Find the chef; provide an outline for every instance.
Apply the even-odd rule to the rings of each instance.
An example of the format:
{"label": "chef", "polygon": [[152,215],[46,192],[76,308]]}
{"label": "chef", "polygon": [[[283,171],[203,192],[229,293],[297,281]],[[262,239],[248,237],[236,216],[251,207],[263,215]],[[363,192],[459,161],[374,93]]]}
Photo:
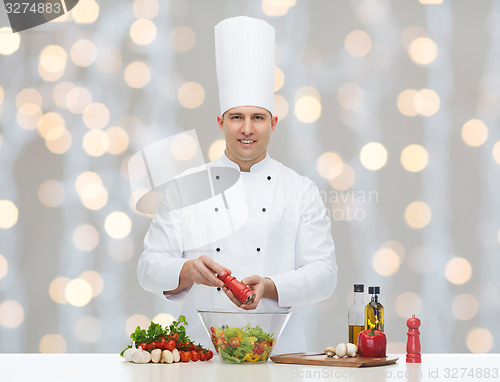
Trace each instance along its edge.
{"label": "chef", "polygon": [[[317,187],[309,178],[300,175],[269,156],[267,149],[271,136],[277,125],[278,119],[273,113],[275,57],[275,43],[274,28],[262,20],[242,16],[223,20],[215,28],[216,62],[220,104],[220,114],[217,118],[219,128],[224,134],[226,146],[224,156],[206,165],[212,168],[229,168],[237,171],[239,188],[235,187],[232,192],[242,198],[238,203],[229,191],[190,208],[198,208],[192,225],[179,234],[179,226],[187,227],[183,219],[190,214],[169,208],[167,196],[162,202],[145,238],[144,251],[139,259],[138,274],[139,282],[145,290],[179,303],[179,314],[184,314],[189,322],[188,331],[190,338],[207,346],[212,346],[197,314],[197,309],[230,310],[294,311],[273,352],[278,353],[311,350],[314,345],[311,341],[317,317],[312,317],[311,304],[327,298],[333,293],[337,282],[337,269],[330,222]],[[197,232],[216,229],[222,225],[218,219],[229,211],[237,210],[246,220],[227,236],[214,235],[214,241],[193,248],[188,242]],[[256,296],[252,303],[242,305],[215,275],[229,272],[251,288]]]}

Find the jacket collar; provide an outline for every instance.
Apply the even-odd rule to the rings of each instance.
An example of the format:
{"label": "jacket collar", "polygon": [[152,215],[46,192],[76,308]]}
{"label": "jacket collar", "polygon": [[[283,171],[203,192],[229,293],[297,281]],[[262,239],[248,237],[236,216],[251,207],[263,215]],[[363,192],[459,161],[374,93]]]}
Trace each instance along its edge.
{"label": "jacket collar", "polygon": [[[250,171],[250,173],[256,173],[266,171],[271,161],[271,159],[268,153],[266,153],[266,157],[262,160],[258,162],[251,166]],[[224,166],[229,167],[236,168],[234,169],[240,170],[240,168],[238,164],[232,161],[226,156],[225,151],[224,154],[221,158],[222,158],[222,162]]]}

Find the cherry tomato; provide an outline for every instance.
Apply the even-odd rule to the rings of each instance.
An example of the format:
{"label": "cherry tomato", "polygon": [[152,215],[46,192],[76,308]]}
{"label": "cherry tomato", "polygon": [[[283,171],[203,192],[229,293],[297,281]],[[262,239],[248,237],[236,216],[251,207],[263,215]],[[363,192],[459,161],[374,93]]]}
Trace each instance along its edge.
{"label": "cherry tomato", "polygon": [[205,352],[200,352],[200,361],[206,361],[208,356],[207,355]]}
{"label": "cherry tomato", "polygon": [[234,348],[238,348],[240,344],[240,341],[238,337],[231,337],[228,342],[229,342],[229,345]]}
{"label": "cherry tomato", "polygon": [[191,353],[188,351],[182,351],[180,355],[180,361],[183,362],[189,362],[191,359]]}
{"label": "cherry tomato", "polygon": [[191,353],[191,360],[195,362],[199,360],[200,359],[200,355],[197,351],[193,350],[189,353]]}
{"label": "cherry tomato", "polygon": [[153,350],[157,348],[157,342],[153,341],[150,343],[150,349]]}
{"label": "cherry tomato", "polygon": [[261,350],[260,345],[257,343],[255,343],[253,348],[252,351],[254,354],[258,354],[259,355],[263,353],[263,350]]}
{"label": "cherry tomato", "polygon": [[143,350],[147,350],[147,348],[148,344],[146,343],[142,343],[138,345],[138,347],[142,347]]}
{"label": "cherry tomato", "polygon": [[166,348],[166,346],[167,342],[165,338],[162,338],[158,344],[160,345],[158,345],[160,349],[165,350]]}
{"label": "cherry tomato", "polygon": [[268,341],[262,341],[259,346],[261,351],[264,352],[269,346],[269,345]]}
{"label": "cherry tomato", "polygon": [[213,358],[213,353],[210,349],[207,353],[207,360],[209,360]]}
{"label": "cherry tomato", "polygon": [[177,333],[170,333],[168,336],[169,339],[178,339],[179,337]]}
{"label": "cherry tomato", "polygon": [[173,351],[176,345],[176,342],[172,339],[167,342],[166,343],[165,348],[166,350]]}
{"label": "cherry tomato", "polygon": [[192,341],[186,340],[184,344],[185,348],[188,350],[193,350],[194,347],[193,346],[191,342]]}

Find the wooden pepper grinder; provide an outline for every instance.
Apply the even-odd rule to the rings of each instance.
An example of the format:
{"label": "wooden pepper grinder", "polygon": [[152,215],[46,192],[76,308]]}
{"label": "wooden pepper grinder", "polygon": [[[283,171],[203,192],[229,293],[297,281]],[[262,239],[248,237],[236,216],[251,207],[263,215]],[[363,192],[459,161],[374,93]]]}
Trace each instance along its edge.
{"label": "wooden pepper grinder", "polygon": [[224,276],[217,275],[217,276],[235,296],[240,301],[244,304],[249,304],[253,302],[255,298],[255,293],[244,284],[239,281],[233,276],[231,276],[229,271],[226,270],[224,273]]}
{"label": "wooden pepper grinder", "polygon": [[407,335],[408,335],[406,351],[407,349],[406,363],[421,363],[421,356],[420,333],[418,329],[421,325],[421,321],[413,315],[407,321],[408,330]]}

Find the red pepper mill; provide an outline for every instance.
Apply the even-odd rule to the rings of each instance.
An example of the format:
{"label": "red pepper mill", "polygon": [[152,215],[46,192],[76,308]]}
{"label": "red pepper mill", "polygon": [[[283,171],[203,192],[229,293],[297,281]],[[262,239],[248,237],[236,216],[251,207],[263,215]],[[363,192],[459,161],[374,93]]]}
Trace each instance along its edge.
{"label": "red pepper mill", "polygon": [[229,271],[226,270],[224,276],[218,275],[216,276],[222,281],[223,281],[227,288],[244,304],[249,304],[253,302],[255,298],[255,293],[244,284],[239,281],[233,276],[231,276]]}
{"label": "red pepper mill", "polygon": [[419,339],[420,333],[418,329],[421,325],[421,321],[413,315],[412,317],[407,320],[408,331],[407,333],[408,337],[406,351],[407,349],[406,363],[421,363],[421,353],[420,337]]}

